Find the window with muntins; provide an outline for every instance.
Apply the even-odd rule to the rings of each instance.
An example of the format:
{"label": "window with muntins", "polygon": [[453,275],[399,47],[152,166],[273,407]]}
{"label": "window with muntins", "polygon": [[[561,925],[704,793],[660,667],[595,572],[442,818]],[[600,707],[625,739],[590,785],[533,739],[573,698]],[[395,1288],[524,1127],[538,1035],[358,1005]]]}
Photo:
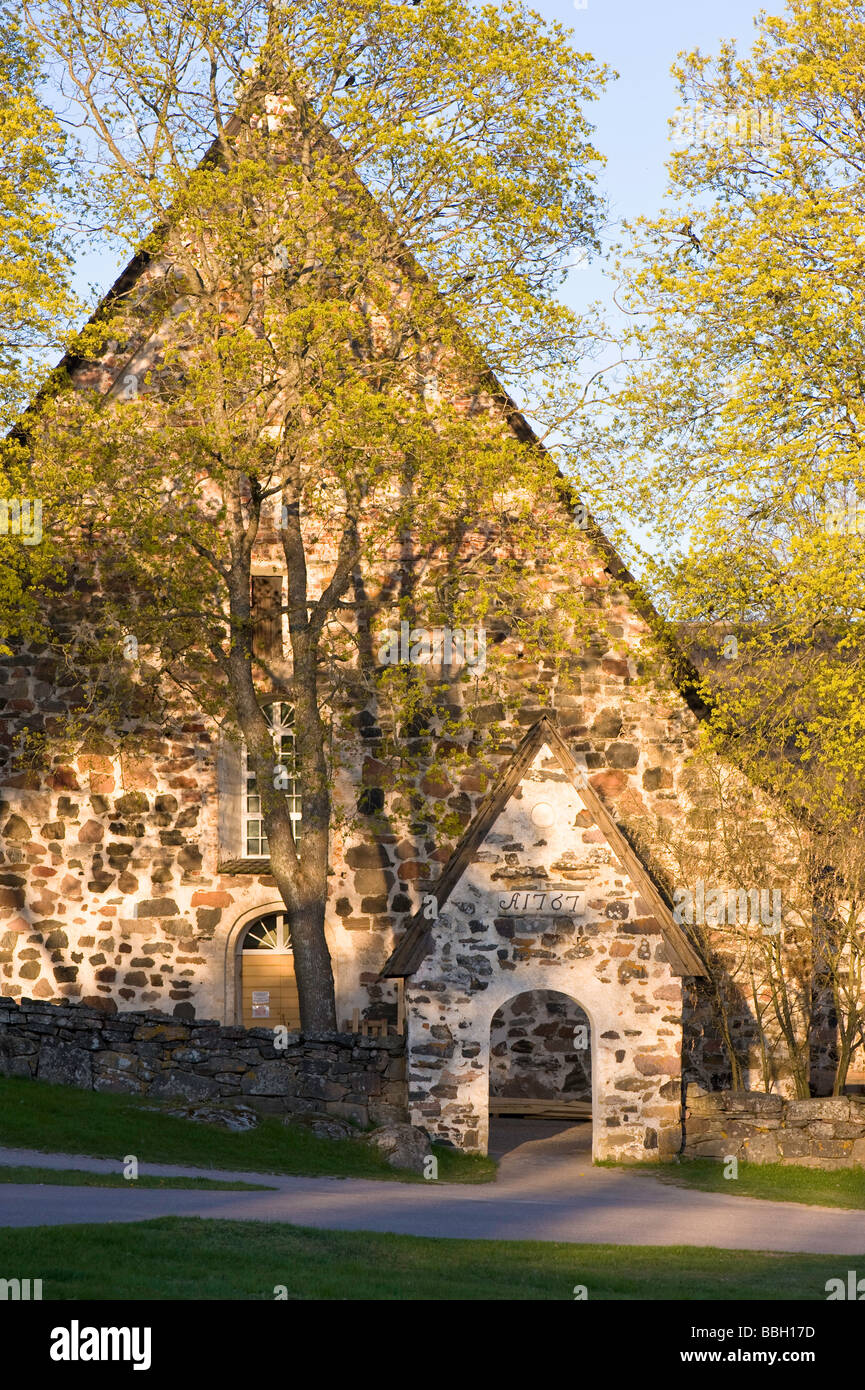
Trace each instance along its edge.
{"label": "window with muntins", "polygon": [[[262,710],[273,733],[274,749],[277,755],[280,778],[279,784],[284,790],[289,809],[295,842],[300,842],[301,797],[297,771],[293,706],[284,702],[275,702]],[[248,858],[269,858],[269,848],[261,812],[261,801],[255,774],[249,762],[245,745],[243,751],[244,836],[244,855]]]}

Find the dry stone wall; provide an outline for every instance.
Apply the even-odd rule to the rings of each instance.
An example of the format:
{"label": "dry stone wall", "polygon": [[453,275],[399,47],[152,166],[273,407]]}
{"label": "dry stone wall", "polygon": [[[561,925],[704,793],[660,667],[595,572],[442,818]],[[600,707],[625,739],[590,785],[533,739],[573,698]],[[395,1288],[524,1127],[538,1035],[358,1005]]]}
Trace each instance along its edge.
{"label": "dry stone wall", "polygon": [[224,1027],[210,1020],[181,1021],[156,1013],[130,1012],[113,1015],[86,1006],[0,998],[0,1073],[98,1091],[200,1101],[239,1100],[264,1113],[286,1114],[324,1111],[362,1124],[399,1122],[405,1120],[404,1041],[399,1037],[373,1039],[350,1034],[286,1035],[284,1047],[277,1045],[273,1030]]}
{"label": "dry stone wall", "polygon": [[865,1164],[865,1096],[856,1095],[824,1098],[791,1099],[775,1094],[741,1091],[704,1093],[697,1087],[689,1087],[687,1094],[685,1156],[693,1158],[735,1158],[756,1163],[781,1163],[824,1168],[836,1168]]}

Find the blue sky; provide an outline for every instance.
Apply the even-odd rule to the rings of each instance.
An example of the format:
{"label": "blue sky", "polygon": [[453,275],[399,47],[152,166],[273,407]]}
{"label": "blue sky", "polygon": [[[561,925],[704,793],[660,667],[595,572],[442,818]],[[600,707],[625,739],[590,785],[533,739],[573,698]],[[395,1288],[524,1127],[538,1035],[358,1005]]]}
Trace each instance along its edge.
{"label": "blue sky", "polygon": [[[574,46],[611,66],[620,76],[589,111],[597,127],[595,143],[608,162],[601,176],[613,221],[655,212],[662,203],[665,187],[665,163],[671,151],[667,123],[679,101],[670,68],[678,53],[698,49],[715,54],[722,39],[736,39],[741,50],[749,50],[756,35],[755,20],[760,8],[758,0],[600,0],[589,0],[585,9],[577,9],[572,0],[528,0],[537,12],[574,30]],[[594,266],[571,274],[568,299],[579,308],[596,298],[608,299],[609,291],[601,274]],[[784,13],[783,0],[774,0],[762,7],[775,14]],[[616,231],[613,225],[606,241],[612,240]]]}
{"label": "blue sky", "polygon": [[[678,101],[670,67],[679,52],[698,48],[713,54],[723,38],[736,38],[743,49],[751,46],[759,0],[587,0],[586,8],[577,8],[573,0],[528,0],[535,11],[574,30],[574,46],[611,66],[620,76],[589,112],[597,126],[596,145],[609,161],[601,176],[613,223],[604,241],[608,244],[615,238],[616,225],[622,218],[654,213],[662,202],[665,185],[665,162],[670,152],[668,121]],[[572,273],[566,298],[578,308],[597,298],[609,302],[609,287],[597,265]],[[95,282],[100,290],[107,289],[121,268],[112,261],[93,255],[83,258],[78,270],[83,281]],[[770,0],[769,12],[782,13],[783,0]]]}

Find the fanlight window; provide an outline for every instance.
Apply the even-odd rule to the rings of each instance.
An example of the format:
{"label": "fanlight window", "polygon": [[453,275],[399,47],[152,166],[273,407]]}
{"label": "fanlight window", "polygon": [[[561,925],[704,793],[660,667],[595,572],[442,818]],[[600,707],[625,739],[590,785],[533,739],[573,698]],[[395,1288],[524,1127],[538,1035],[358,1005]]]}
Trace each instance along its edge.
{"label": "fanlight window", "polygon": [[[284,702],[276,702],[264,708],[263,712],[273,733],[274,747],[283,776],[282,780],[289,809],[295,841],[300,839],[301,797],[297,771],[293,706]],[[250,858],[268,858],[269,848],[261,812],[261,802],[255,774],[250,764],[245,746],[243,752],[244,824],[244,854]]]}
{"label": "fanlight window", "polygon": [[292,952],[288,919],[284,913],[271,913],[259,918],[250,926],[243,939],[243,951],[268,951],[284,954]]}

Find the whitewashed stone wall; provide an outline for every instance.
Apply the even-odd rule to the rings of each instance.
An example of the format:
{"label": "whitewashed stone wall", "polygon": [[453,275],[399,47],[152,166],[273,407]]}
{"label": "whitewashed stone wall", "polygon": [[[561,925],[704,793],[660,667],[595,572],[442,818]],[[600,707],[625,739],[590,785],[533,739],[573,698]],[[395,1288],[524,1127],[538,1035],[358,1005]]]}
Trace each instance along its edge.
{"label": "whitewashed stone wall", "polygon": [[591,1022],[594,1159],[667,1158],[681,1146],[680,1078],[682,1031],[682,982],[671,970],[660,931],[581,800],[548,749],[544,747],[457,884],[434,925],[432,950],[406,984],[409,1105],[413,1123],[425,1126],[437,1138],[469,1151],[487,1151],[491,1024],[496,1011],[516,995],[535,989],[556,990],[578,1002]]}

